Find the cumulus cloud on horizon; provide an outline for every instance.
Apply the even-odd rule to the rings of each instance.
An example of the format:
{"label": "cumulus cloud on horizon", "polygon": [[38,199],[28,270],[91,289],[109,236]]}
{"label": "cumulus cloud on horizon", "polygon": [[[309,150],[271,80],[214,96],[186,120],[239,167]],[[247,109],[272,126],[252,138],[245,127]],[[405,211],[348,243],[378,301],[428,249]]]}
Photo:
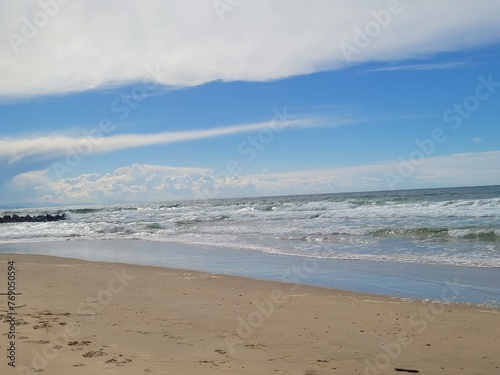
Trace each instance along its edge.
{"label": "cumulus cloud on horizon", "polygon": [[[36,197],[37,202],[47,202],[59,204],[140,201],[155,201],[181,199],[199,199],[232,197],[337,192],[400,189],[411,187],[428,187],[467,186],[472,180],[477,185],[491,185],[500,184],[498,169],[499,151],[477,153],[468,153],[431,157],[422,160],[418,165],[414,165],[411,173],[400,174],[402,166],[400,161],[387,161],[382,163],[349,167],[324,169],[244,176],[221,174],[214,170],[199,168],[176,168],[165,166],[138,164],[118,168],[105,174],[83,174],[76,177],[57,180],[51,178],[48,170],[40,170],[24,173],[15,177],[9,185],[12,190],[30,197]],[[397,183],[391,186],[391,180],[387,180],[388,173],[398,176]]]}
{"label": "cumulus cloud on horizon", "polygon": [[[390,61],[422,57],[441,52],[454,51],[500,41],[499,2],[495,0],[460,1],[400,0],[397,11],[384,19],[380,12],[388,9],[389,0],[355,1],[303,0],[257,0],[237,2],[222,14],[214,6],[217,2],[202,0],[167,1],[95,0],[28,0],[20,2],[0,2],[0,73],[0,99],[84,91],[143,81],[156,82],[172,88],[199,85],[213,81],[269,81],[296,75],[341,68],[350,64],[371,61]],[[379,16],[379,30],[372,28],[372,37],[361,47],[354,42],[359,30],[364,31]],[[358,50],[346,57],[345,44],[353,45]]]}

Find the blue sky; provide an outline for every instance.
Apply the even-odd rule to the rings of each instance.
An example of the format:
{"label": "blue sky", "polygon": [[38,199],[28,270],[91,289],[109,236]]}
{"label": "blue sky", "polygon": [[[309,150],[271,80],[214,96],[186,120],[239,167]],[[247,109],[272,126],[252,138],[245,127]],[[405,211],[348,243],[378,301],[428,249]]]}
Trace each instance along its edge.
{"label": "blue sky", "polygon": [[[44,10],[36,1],[25,6],[2,4],[2,14],[16,14],[11,21],[2,23],[3,49],[0,70],[6,79],[0,85],[0,204],[31,202],[39,204],[67,204],[205,198],[500,184],[500,67],[500,28],[491,13],[500,9],[495,1],[482,1],[482,7],[471,7],[468,1],[445,1],[438,7],[424,1],[419,5],[402,1],[390,8],[389,2],[377,1],[341,9],[338,2],[294,2],[295,8],[274,2],[270,10],[267,2],[244,3],[228,12],[213,8],[188,12],[189,4],[175,8],[181,19],[194,19],[206,26],[197,30],[175,18],[162,22],[158,15],[174,12],[165,3],[150,1],[138,18],[135,2],[123,2],[121,17],[92,1],[63,4],[53,0],[47,21],[31,39],[22,33],[25,22]],[[370,21],[374,31],[368,46],[361,48],[356,43],[357,30],[370,31]],[[252,25],[264,25],[263,35],[252,35]],[[358,49],[353,55],[345,56],[346,44]],[[348,24],[337,13],[341,10],[351,17]],[[109,31],[109,39],[99,37],[99,31]],[[420,26],[424,17],[428,21],[425,28]],[[108,15],[109,23],[97,15]],[[229,34],[234,40],[220,39]]]}

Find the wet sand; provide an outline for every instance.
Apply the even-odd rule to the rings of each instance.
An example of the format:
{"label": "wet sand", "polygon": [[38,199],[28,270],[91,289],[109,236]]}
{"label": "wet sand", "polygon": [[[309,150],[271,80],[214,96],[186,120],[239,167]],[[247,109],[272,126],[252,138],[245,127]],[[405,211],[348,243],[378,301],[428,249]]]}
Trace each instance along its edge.
{"label": "wet sand", "polygon": [[[94,262],[37,255],[0,254],[0,287],[2,294],[7,292],[8,261],[15,261],[16,298],[14,302],[16,315],[14,357],[8,358],[10,342],[7,334],[10,330],[8,296],[0,295],[0,326],[0,374],[143,374],[295,374],[306,375],[341,374],[398,374],[411,373],[451,375],[460,374],[500,374],[500,309],[400,299],[301,285],[299,280],[288,284],[231,276],[156,267]],[[444,297],[453,295],[453,284],[442,291]],[[16,369],[7,365],[15,357]]]}
{"label": "wet sand", "polygon": [[[330,259],[324,259],[268,253],[249,250],[238,250],[154,241],[136,240],[75,240],[73,241],[58,241],[15,243],[0,243],[0,253],[38,254],[91,261],[121,263],[191,270],[220,274],[226,274],[265,280],[284,282],[299,282],[309,285],[372,294],[393,296],[402,298],[423,299],[500,307],[500,273],[498,268],[475,267],[378,261]],[[453,292],[443,296],[443,290],[447,290],[450,283],[454,284]]]}

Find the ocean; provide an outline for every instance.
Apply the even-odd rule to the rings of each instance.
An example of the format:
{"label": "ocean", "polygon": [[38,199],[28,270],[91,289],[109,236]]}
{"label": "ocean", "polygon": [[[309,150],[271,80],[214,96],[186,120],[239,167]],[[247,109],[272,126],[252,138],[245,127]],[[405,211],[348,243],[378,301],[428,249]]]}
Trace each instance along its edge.
{"label": "ocean", "polygon": [[[366,293],[424,300],[492,306],[500,306],[500,186],[311,195],[127,204],[72,206],[53,208],[2,210],[0,215],[33,215],[65,213],[69,220],[53,222],[0,223],[0,253],[41,254],[95,261],[114,262],[176,268],[333,288]],[[449,289],[454,291],[452,298],[442,298]]]}
{"label": "ocean", "polygon": [[311,195],[149,203],[76,206],[49,208],[6,210],[0,211],[0,215],[36,215],[48,213],[66,213],[69,220],[57,222],[0,224],[0,243],[130,239],[155,241],[233,250],[245,250],[282,255],[310,257],[320,259],[350,260],[500,268],[500,186],[474,187]]}

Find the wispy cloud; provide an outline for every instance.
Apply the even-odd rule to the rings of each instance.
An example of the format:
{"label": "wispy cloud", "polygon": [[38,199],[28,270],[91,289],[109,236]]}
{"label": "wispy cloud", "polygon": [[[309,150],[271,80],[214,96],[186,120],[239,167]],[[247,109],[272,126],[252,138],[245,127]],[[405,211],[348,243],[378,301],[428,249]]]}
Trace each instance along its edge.
{"label": "wispy cloud", "polygon": [[415,71],[438,70],[444,70],[467,66],[467,61],[461,61],[459,62],[438,63],[430,64],[416,64],[410,65],[390,66],[377,68],[366,70],[362,73],[390,72],[388,71]]}
{"label": "wispy cloud", "polygon": [[67,155],[69,151],[74,150],[85,149],[85,154],[100,154],[125,149],[129,149],[154,145],[167,144],[227,136],[276,127],[281,129],[290,128],[304,128],[322,126],[330,126],[341,125],[350,121],[346,118],[331,118],[327,119],[311,118],[294,119],[283,113],[284,118],[275,117],[273,121],[237,125],[179,132],[166,132],[150,134],[134,134],[112,135],[104,137],[90,137],[59,135],[54,134],[29,138],[0,138],[0,159],[6,159],[10,163],[18,162],[28,157],[55,158]]}
{"label": "wispy cloud", "polygon": [[[345,67],[350,64],[371,61],[394,61],[431,55],[436,53],[454,51],[500,40],[500,2],[493,0],[466,1],[440,0],[401,1],[402,10],[363,51],[347,62],[340,44],[354,42],[357,28],[362,28],[373,20],[373,13],[387,9],[387,0],[362,1],[298,0],[279,1],[255,0],[243,2],[222,21],[214,8],[214,1],[203,0],[163,1],[108,0],[105,5],[100,0],[73,0],[60,6],[44,19],[40,0],[0,1],[0,73],[0,98],[24,97],[80,91],[153,80],[165,86],[178,87],[198,85],[214,81],[270,81],[291,76]],[[410,69],[441,69],[445,66],[414,66]],[[153,79],[147,68],[158,70]],[[28,22],[40,25],[27,26]]]}

